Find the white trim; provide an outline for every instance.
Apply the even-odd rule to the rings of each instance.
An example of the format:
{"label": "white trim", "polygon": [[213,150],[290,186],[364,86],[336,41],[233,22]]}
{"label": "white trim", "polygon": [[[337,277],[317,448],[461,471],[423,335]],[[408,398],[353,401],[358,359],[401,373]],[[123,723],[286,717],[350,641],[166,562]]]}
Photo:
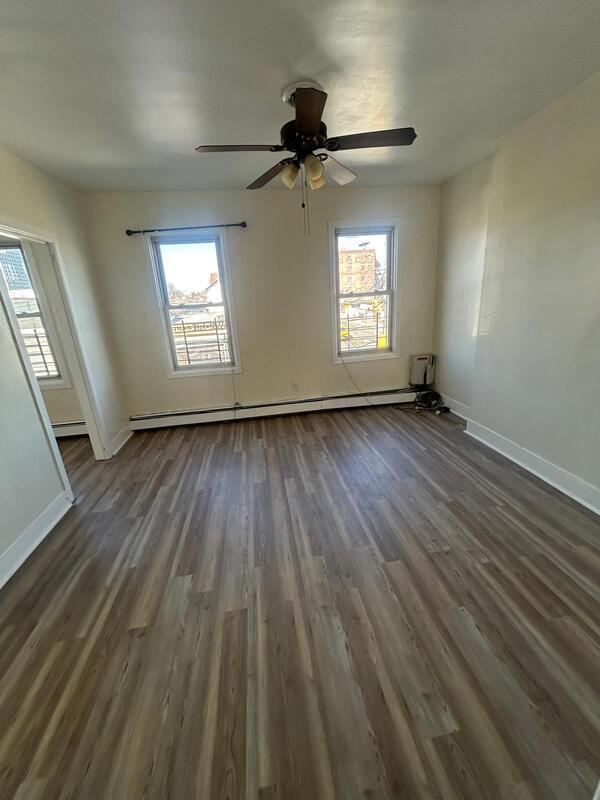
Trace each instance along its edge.
{"label": "white trim", "polygon": [[367,362],[386,359],[399,358],[399,354],[389,350],[384,351],[358,352],[354,354],[344,354],[343,357],[338,355],[334,360],[334,364],[338,365],[346,363],[346,365],[354,363]]}
{"label": "white trim", "polygon": [[[153,292],[162,326],[163,338],[165,343],[166,367],[167,378],[195,378],[219,374],[241,373],[241,359],[238,341],[235,306],[231,282],[227,234],[227,229],[209,228],[198,231],[172,232],[142,235],[146,252],[146,258],[151,268],[150,272],[153,278]],[[217,238],[219,243],[220,259],[218,254],[223,303],[226,312],[230,338],[229,346],[233,364],[198,366],[179,368],[176,365],[174,346],[164,299],[164,281],[163,272],[157,258],[154,242],[164,240],[184,242],[196,242],[201,240],[203,235],[208,239]]]}
{"label": "white trim", "polygon": [[[388,358],[398,358],[397,333],[399,321],[398,312],[399,307],[398,288],[400,284],[400,239],[402,223],[401,218],[378,218],[372,219],[358,218],[360,219],[328,220],[329,258],[330,290],[330,314],[332,337],[332,362],[337,365],[352,362],[371,361]],[[390,349],[379,352],[348,354],[340,355],[338,344],[338,307],[336,233],[336,229],[357,229],[375,227],[393,228],[389,269],[389,298],[391,306],[390,323],[391,344]]]}
{"label": "white trim", "polygon": [[107,436],[95,390],[81,346],[82,339],[78,325],[72,311],[74,305],[71,289],[65,273],[62,259],[56,242],[46,242],[64,310],[67,329],[73,346],[74,356],[70,364],[72,381],[87,427],[95,459],[100,460],[106,459],[108,450],[106,443]]}
{"label": "white trim", "polygon": [[62,378],[37,378],[40,383],[40,387],[43,392],[50,391],[65,389],[71,389],[72,387],[71,383],[67,380],[61,377]]}
{"label": "white trim", "polygon": [[0,215],[0,229],[2,234],[7,235],[12,238],[19,239],[25,237],[30,240],[40,243],[56,243],[56,238],[55,234],[47,230],[28,225],[21,220],[16,218],[4,215]]}
{"label": "white trim", "polygon": [[126,443],[132,435],[133,431],[131,428],[124,428],[115,435],[111,440],[109,446],[109,453],[108,458],[112,457],[117,454]]}
{"label": "white trim", "polygon": [[63,492],[51,502],[47,508],[13,541],[6,551],[0,555],[0,588],[6,583],[57,524],[72,506],[72,500],[67,493]]}
{"label": "white trim", "polygon": [[583,505],[595,513],[600,515],[600,488],[593,485],[536,454],[522,447],[511,440],[471,420],[467,424],[466,433],[470,436],[510,459],[552,486]]}
{"label": "white trim", "polygon": [[176,414],[148,419],[131,420],[130,427],[132,431],[138,430],[215,422],[292,414],[375,405],[383,405],[414,402],[416,395],[412,392],[395,392],[370,395],[367,397],[360,395],[346,397],[317,399],[295,402],[259,406],[248,408],[215,410],[208,412],[191,412],[187,414]]}
{"label": "white trim", "polygon": [[465,404],[450,397],[448,395],[442,394],[443,403],[450,408],[451,412],[467,421],[471,421],[470,410],[470,406]]}
{"label": "white trim", "polygon": [[218,366],[216,366],[201,368],[203,367],[182,367],[176,370],[172,369],[167,376],[168,379],[173,379],[199,377],[210,375],[237,374],[242,371],[240,366],[222,365]]}
{"label": "white trim", "polygon": [[53,232],[31,226],[22,220],[0,214],[0,232],[19,239],[23,239],[47,245],[65,314],[66,326],[74,347],[75,363],[69,362],[70,375],[85,418],[95,458],[99,460],[107,458],[107,453],[105,428],[100,414],[99,405],[81,347],[81,338],[79,328],[72,313],[73,301],[71,290],[64,271],[57,238]]}
{"label": "white trim", "polygon": [[62,423],[53,423],[52,427],[55,437],[62,438],[84,435],[88,433],[86,423],[83,421],[76,421],[78,422]]}
{"label": "white trim", "polygon": [[51,456],[66,495],[72,500],[74,496],[70,484],[51,425],[47,410],[44,402],[37,378],[34,374],[32,365],[23,339],[20,333],[18,322],[3,273],[0,270],[0,303],[5,313],[11,335],[37,412],[38,418],[46,439]]}
{"label": "white trim", "polygon": [[72,388],[66,361],[60,336],[54,321],[47,295],[47,289],[41,276],[31,244],[27,239],[21,239],[19,243],[25,264],[35,293],[43,324],[45,328],[51,351],[56,363],[60,377],[38,379],[41,390],[63,389]]}

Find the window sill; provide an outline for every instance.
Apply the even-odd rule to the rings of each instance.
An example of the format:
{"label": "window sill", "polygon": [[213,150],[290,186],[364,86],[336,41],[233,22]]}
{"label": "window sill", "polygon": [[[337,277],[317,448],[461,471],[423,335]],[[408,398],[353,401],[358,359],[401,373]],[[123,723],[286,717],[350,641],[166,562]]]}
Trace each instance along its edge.
{"label": "window sill", "polygon": [[38,384],[41,391],[56,390],[67,389],[71,389],[72,387],[69,381],[68,381],[63,378],[51,378],[49,379],[38,379]]}
{"label": "window sill", "polygon": [[339,355],[335,356],[333,362],[335,364],[353,363],[374,361],[388,359],[397,358],[399,357],[397,353],[392,351],[385,351],[381,352],[370,352],[351,354],[344,354],[343,358]]}
{"label": "window sill", "polygon": [[176,370],[172,370],[168,375],[168,379],[191,378],[195,378],[207,376],[226,375],[241,373],[241,367],[238,365],[234,366],[218,366],[202,368],[184,368]]}

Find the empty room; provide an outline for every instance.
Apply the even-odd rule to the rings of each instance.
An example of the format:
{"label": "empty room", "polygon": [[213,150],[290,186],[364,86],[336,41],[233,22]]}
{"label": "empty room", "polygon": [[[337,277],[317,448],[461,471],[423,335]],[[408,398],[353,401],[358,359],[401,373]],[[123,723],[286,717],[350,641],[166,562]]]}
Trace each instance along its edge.
{"label": "empty room", "polygon": [[600,6],[596,0],[401,0],[306,3],[230,0],[99,0],[2,0],[0,21],[0,799],[16,800],[600,800]]}

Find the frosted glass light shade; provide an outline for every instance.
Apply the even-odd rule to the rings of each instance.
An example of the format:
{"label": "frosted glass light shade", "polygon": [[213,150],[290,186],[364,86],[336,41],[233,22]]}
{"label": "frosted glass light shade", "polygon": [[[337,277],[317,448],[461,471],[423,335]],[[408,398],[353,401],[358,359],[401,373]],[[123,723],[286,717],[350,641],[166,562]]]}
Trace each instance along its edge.
{"label": "frosted glass light shade", "polygon": [[324,170],[324,166],[320,159],[311,154],[305,157],[304,163],[309,181],[316,181],[323,176]]}
{"label": "frosted glass light shade", "polygon": [[321,176],[315,180],[309,178],[309,185],[311,189],[316,190],[322,187],[326,184],[326,180],[324,174],[321,174]]}
{"label": "frosted glass light shade", "polygon": [[299,173],[299,169],[297,165],[293,163],[289,163],[282,172],[280,177],[282,181],[287,188],[291,190],[294,186],[298,178]]}

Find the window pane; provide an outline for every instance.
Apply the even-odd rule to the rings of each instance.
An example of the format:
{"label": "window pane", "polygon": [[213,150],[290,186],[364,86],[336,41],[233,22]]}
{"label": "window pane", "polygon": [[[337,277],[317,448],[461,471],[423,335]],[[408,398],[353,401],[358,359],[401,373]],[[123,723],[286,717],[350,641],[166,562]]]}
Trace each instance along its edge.
{"label": "window pane", "polygon": [[9,293],[29,357],[36,377],[41,379],[48,378],[59,378],[60,374],[52,348],[49,341],[39,306],[20,247],[0,248],[0,264],[8,287]]}
{"label": "window pane", "polygon": [[378,350],[383,351],[391,349],[391,343],[389,339],[389,299],[387,295],[375,295],[359,298],[339,298],[339,348],[341,353],[349,353]]}
{"label": "window pane", "polygon": [[339,292],[343,294],[378,291],[386,291],[388,287],[389,245],[390,233],[366,233],[357,235],[337,234]]}
{"label": "window pane", "polygon": [[194,365],[227,364],[232,362],[229,343],[229,338],[224,306],[217,306],[208,308],[193,310],[185,309],[169,311],[169,316],[175,351],[177,366],[182,367]]}
{"label": "window pane", "polygon": [[19,324],[34,373],[38,378],[59,377],[59,372],[40,316],[36,317],[19,318]]}
{"label": "window pane", "polygon": [[222,303],[223,299],[219,273],[219,266],[216,242],[202,242],[160,243],[159,245],[166,286],[170,305],[209,303]]}

